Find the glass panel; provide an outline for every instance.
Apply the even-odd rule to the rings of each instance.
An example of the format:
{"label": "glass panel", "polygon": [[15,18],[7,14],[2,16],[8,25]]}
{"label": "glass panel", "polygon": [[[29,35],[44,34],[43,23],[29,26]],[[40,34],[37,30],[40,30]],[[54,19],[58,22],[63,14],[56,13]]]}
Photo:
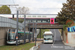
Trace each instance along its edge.
{"label": "glass panel", "polygon": [[15,33],[8,33],[8,40],[14,40],[15,38]]}
{"label": "glass panel", "polygon": [[24,33],[18,33],[18,36],[20,40],[23,39],[24,39]]}
{"label": "glass panel", "polygon": [[36,20],[32,20],[32,22],[36,22]]}
{"label": "glass panel", "polygon": [[38,23],[41,23],[41,20],[37,20]]}
{"label": "glass panel", "polygon": [[52,35],[44,35],[44,38],[47,40],[52,40],[53,39]]}
{"label": "glass panel", "polygon": [[35,17],[37,16],[32,16]]}
{"label": "glass panel", "polygon": [[37,16],[40,17],[42,16]]}

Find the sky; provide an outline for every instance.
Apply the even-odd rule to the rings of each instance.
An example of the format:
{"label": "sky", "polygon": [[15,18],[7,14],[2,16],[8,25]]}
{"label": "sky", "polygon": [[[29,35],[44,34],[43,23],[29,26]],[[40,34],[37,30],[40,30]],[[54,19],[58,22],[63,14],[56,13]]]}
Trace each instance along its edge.
{"label": "sky", "polygon": [[[16,4],[20,5],[16,7],[18,8],[19,7],[24,7],[22,6],[27,7],[29,8],[29,13],[32,14],[58,14],[58,11],[59,13],[62,7],[63,7],[62,3],[66,3],[66,0],[0,0],[0,4]],[[16,8],[14,7],[10,7],[13,15],[14,14],[16,13]]]}

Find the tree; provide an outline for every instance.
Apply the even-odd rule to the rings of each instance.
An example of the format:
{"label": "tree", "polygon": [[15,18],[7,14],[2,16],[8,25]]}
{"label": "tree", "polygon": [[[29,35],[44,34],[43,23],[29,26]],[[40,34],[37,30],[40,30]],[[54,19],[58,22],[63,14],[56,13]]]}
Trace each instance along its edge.
{"label": "tree", "polygon": [[0,14],[11,14],[11,11],[9,7],[5,5],[4,5],[0,7]]}
{"label": "tree", "polygon": [[75,16],[75,0],[67,0],[67,2],[62,4],[64,5],[63,6],[61,10],[58,14],[56,18],[58,19],[56,20],[60,23],[58,24],[66,24],[67,19],[73,19]]}
{"label": "tree", "polygon": [[18,10],[19,10],[19,14],[28,14],[29,12],[29,8],[27,7],[19,7]]}

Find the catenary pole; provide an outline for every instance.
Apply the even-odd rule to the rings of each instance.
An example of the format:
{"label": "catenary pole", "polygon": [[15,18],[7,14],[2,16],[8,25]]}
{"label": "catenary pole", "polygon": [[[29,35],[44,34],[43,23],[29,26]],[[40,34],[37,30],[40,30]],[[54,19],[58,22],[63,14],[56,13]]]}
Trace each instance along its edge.
{"label": "catenary pole", "polygon": [[17,11],[17,28],[16,39],[16,47],[18,44],[18,9]]}
{"label": "catenary pole", "polygon": [[34,41],[34,21],[33,23],[33,43]]}
{"label": "catenary pole", "polygon": [[29,22],[29,44],[30,42],[30,20]]}
{"label": "catenary pole", "polygon": [[26,37],[25,36],[26,36],[25,32],[26,20],[26,15],[24,15],[24,44],[26,43]]}

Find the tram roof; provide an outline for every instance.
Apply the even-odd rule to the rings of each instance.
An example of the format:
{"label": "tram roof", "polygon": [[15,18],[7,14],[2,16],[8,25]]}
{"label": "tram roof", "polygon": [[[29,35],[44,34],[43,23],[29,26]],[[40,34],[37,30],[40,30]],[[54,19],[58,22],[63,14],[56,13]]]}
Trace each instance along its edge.
{"label": "tram roof", "polygon": [[[18,31],[18,33],[25,33],[22,31]],[[29,31],[24,32],[27,34],[29,34],[29,32]],[[31,35],[33,33],[31,32],[30,32]]]}

